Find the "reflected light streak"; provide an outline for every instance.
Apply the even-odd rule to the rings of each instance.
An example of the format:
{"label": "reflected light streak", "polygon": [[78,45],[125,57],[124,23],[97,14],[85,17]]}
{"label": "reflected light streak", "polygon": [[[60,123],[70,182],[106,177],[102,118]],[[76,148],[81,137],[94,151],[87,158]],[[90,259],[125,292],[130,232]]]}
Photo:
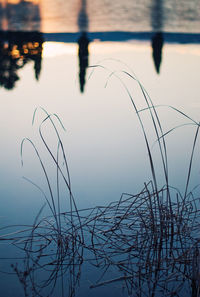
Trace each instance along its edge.
{"label": "reflected light streak", "polygon": [[[105,54],[109,54],[121,52],[128,52],[130,53],[135,51],[140,52],[150,52],[151,48],[150,42],[128,41],[130,42],[101,42],[97,40],[90,43],[90,53],[100,54],[104,55]],[[52,42],[45,42],[43,45],[43,57],[54,57],[64,55],[76,55],[78,50],[76,43]],[[182,54],[188,54],[198,56],[200,55],[200,45],[193,45],[169,44],[165,44],[165,51],[169,51],[176,52]]]}
{"label": "reflected light streak", "polygon": [[190,45],[186,44],[182,45],[178,44],[168,44],[166,45],[165,46],[165,51],[171,52],[176,53],[174,52],[184,55],[188,55],[200,56],[200,44],[194,44]]}
{"label": "reflected light streak", "polygon": [[67,43],[49,42],[45,42],[43,45],[43,52],[42,57],[54,57],[64,55],[72,55],[77,54],[77,44],[73,43]]}
{"label": "reflected light streak", "polygon": [[133,50],[137,50],[142,52],[147,51],[147,47],[150,45],[146,42],[136,42],[138,41],[131,42],[133,41],[125,42],[101,42],[96,40],[95,42],[91,43],[90,50],[98,54],[105,54],[121,52],[133,52]]}
{"label": "reflected light streak", "polygon": [[[90,47],[90,51],[93,52],[100,54],[105,54],[121,52],[133,52],[134,54],[134,51],[141,52],[147,52],[152,49],[151,48],[150,40],[149,42],[145,41],[137,41],[133,40],[135,41],[121,42],[105,42],[95,41],[91,43]],[[198,44],[188,44],[190,45],[182,44],[172,44],[166,43],[165,46],[165,50],[170,50],[168,51],[176,52],[182,54],[200,55],[200,45]]]}

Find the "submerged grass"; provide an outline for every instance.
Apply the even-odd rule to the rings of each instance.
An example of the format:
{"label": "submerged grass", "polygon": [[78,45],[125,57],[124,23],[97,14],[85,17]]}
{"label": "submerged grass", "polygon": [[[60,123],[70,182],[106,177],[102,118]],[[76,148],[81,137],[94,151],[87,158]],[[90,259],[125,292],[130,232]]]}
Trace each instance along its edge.
{"label": "submerged grass", "polygon": [[[136,114],[141,127],[147,149],[152,178],[149,182],[145,183],[143,189],[137,194],[123,193],[119,200],[108,205],[89,209],[78,210],[72,191],[69,170],[64,146],[58,130],[58,123],[64,129],[58,116],[49,114],[43,109],[45,117],[39,127],[39,134],[43,144],[53,163],[56,171],[56,195],[54,194],[48,173],[39,151],[31,139],[26,138],[22,141],[21,154],[23,164],[23,155],[24,145],[27,141],[33,147],[41,166],[48,187],[49,195],[45,194],[39,186],[30,181],[34,185],[43,193],[45,200],[51,212],[51,217],[41,218],[42,208],[38,213],[32,226],[28,226],[13,234],[0,235],[0,240],[6,240],[24,252],[23,265],[13,264],[12,268],[23,287],[25,296],[53,296],[58,288],[60,288],[60,296],[75,296],[80,279],[82,264],[92,265],[96,270],[96,282],[91,285],[91,289],[112,284],[123,284],[129,296],[186,296],[196,297],[200,296],[200,239],[199,235],[200,221],[200,196],[189,190],[190,181],[194,155],[199,135],[199,124],[182,112],[170,107],[190,121],[195,127],[194,140],[192,144],[184,193],[169,185],[169,176],[166,137],[174,129],[164,132],[155,106],[145,89],[135,75],[123,71],[122,73],[138,84],[146,106],[143,110],[138,108],[133,97],[123,80],[116,72],[110,72],[108,80],[113,76],[119,79],[126,91]],[[159,186],[150,143],[143,120],[141,116],[142,112],[149,112],[159,149],[165,181],[164,186]],[[57,147],[56,154],[53,153],[43,133],[43,124],[49,122],[57,137]],[[61,212],[60,199],[60,182],[61,178],[67,190],[66,198],[70,206],[65,212]],[[117,276],[111,279],[106,276],[114,270]],[[33,117],[33,123],[37,114],[37,109]],[[93,68],[100,67],[105,67],[97,65]]]}

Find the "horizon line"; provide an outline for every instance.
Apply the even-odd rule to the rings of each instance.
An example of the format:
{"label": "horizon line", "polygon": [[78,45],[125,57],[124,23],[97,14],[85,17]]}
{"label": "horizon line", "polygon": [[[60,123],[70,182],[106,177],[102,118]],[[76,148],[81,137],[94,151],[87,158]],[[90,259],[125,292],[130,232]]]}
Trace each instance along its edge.
{"label": "horizon line", "polygon": [[[124,42],[133,40],[142,41],[150,41],[157,32],[162,33],[163,38],[166,43],[192,44],[200,44],[200,33],[195,33],[173,32],[164,32],[160,31],[133,32],[127,31],[116,31],[94,32],[86,32],[88,38],[91,42],[96,40],[104,42],[110,41],[111,42]],[[76,43],[79,38],[83,32],[65,32],[49,33],[45,33],[38,31],[9,31],[11,30],[6,31],[0,30],[0,34],[4,34],[6,39],[6,35],[15,33],[22,34],[37,33],[42,35],[45,41],[72,43]]]}

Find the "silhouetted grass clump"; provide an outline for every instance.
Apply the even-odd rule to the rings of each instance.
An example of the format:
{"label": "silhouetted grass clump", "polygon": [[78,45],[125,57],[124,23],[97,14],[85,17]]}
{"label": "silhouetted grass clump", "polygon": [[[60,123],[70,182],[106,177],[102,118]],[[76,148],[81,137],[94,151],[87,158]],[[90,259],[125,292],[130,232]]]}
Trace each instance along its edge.
{"label": "silhouetted grass clump", "polygon": [[[141,127],[148,155],[152,178],[145,183],[143,189],[137,194],[122,193],[120,199],[105,206],[100,206],[88,209],[78,210],[72,191],[69,170],[64,146],[58,130],[58,123],[62,125],[58,116],[49,114],[44,110],[45,117],[39,127],[39,135],[55,167],[57,174],[57,190],[55,196],[47,170],[37,147],[30,139],[23,139],[21,154],[23,160],[23,148],[25,142],[29,142],[34,149],[44,174],[48,186],[49,196],[43,193],[47,204],[51,212],[49,217],[41,218],[42,208],[39,212],[32,225],[14,234],[1,235],[0,239],[9,241],[24,252],[24,258],[23,265],[19,266],[15,264],[12,267],[24,289],[25,296],[54,296],[58,285],[60,289],[60,296],[74,296],[81,277],[81,267],[84,262],[96,269],[96,282],[90,286],[91,289],[116,283],[125,287],[129,296],[165,296],[196,297],[200,296],[200,240],[199,236],[200,220],[200,196],[195,194],[189,188],[194,152],[196,148],[199,131],[199,124],[180,111],[172,107],[168,107],[186,118],[195,127],[194,140],[191,146],[191,155],[188,166],[188,172],[183,193],[169,184],[168,159],[166,141],[166,135],[173,131],[173,129],[164,132],[155,106],[143,86],[134,75],[124,71],[123,74],[138,84],[145,103],[145,108],[139,110],[129,90],[116,72],[109,73],[109,79],[113,76],[117,77],[126,90]],[[142,112],[148,112],[151,120],[159,149],[164,177],[164,185],[159,186],[156,169],[150,143],[142,117]],[[56,132],[57,142],[54,146],[58,149],[54,154],[44,137],[42,127],[47,121],[51,123],[52,129]],[[60,182],[61,178],[64,183],[68,193],[66,198],[70,206],[65,212],[61,212],[60,201]],[[111,279],[107,277],[111,271],[116,271],[117,277]]]}

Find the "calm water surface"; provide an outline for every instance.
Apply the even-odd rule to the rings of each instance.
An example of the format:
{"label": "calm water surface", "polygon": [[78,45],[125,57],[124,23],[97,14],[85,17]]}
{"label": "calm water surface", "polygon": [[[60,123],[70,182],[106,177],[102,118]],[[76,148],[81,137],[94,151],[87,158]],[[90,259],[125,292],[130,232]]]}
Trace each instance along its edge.
{"label": "calm water surface", "polygon": [[[146,109],[146,103],[135,81],[120,71],[134,72],[146,89],[156,106],[164,133],[170,131],[173,127],[185,125],[166,135],[169,171],[169,184],[184,193],[189,165],[196,129],[191,119],[199,122],[200,103],[198,90],[199,80],[198,72],[200,67],[200,47],[198,43],[192,44],[164,43],[159,75],[156,71],[152,57],[151,40],[140,41],[135,39],[128,42],[101,42],[97,40],[89,43],[89,54],[88,65],[101,65],[95,68],[85,68],[85,85],[84,92],[80,93],[79,79],[80,61],[78,54],[78,35],[74,35],[73,40],[69,41],[66,36],[61,38],[60,42],[54,42],[60,38],[57,34],[52,37],[53,42],[46,42],[50,35],[35,34],[34,38],[27,35],[7,34],[6,30],[22,31],[37,31],[45,33],[75,33],[86,31],[90,33],[119,31],[130,32],[144,32],[199,33],[200,23],[200,1],[114,1],[60,1],[43,0],[39,1],[1,1],[1,44],[1,103],[0,120],[1,142],[0,167],[0,191],[1,195],[0,226],[32,224],[40,208],[44,205],[45,199],[38,187],[49,197],[49,189],[34,147],[27,140],[24,144],[23,151],[24,166],[21,168],[21,142],[26,137],[32,140],[39,152],[47,170],[53,191],[56,196],[56,168],[42,142],[39,133],[39,126],[46,116],[40,108],[36,114],[34,126],[31,121],[35,108],[42,107],[50,113],[57,113],[67,131],[63,131],[58,121],[57,126],[65,148],[71,177],[73,193],[79,208],[92,207],[118,200],[123,192],[137,194],[152,177],[147,150],[139,121],[126,90],[119,79],[109,75],[114,71],[122,79],[139,109]],[[151,119],[144,110],[141,114],[149,140],[155,166],[159,187],[165,184],[157,139]],[[122,293],[120,285],[107,287],[94,291],[88,289],[93,279],[93,284],[97,279],[87,267],[83,267],[84,279],[81,283],[80,296],[123,296],[128,296],[126,291]],[[23,289],[15,274],[11,276],[3,273],[0,282],[2,297],[23,297]],[[7,245],[4,241],[0,241],[0,271],[11,273],[10,263],[4,258],[21,256],[20,252]],[[192,168],[189,190],[193,189],[199,182],[200,173],[199,162],[199,140],[197,139]],[[56,135],[47,120],[42,127],[45,138],[52,152],[56,153],[57,148]],[[69,208],[69,204],[66,200],[66,190],[61,183],[61,212]],[[40,217],[50,214],[47,206]],[[172,106],[184,112],[180,114],[168,106]],[[109,279],[119,276],[110,272]],[[5,234],[8,230],[1,230],[0,234]],[[32,183],[25,180],[23,176],[29,179]],[[26,42],[20,43],[24,37]],[[17,230],[10,228],[9,232]],[[189,118],[185,117],[183,113],[187,114]]]}
{"label": "calm water surface", "polygon": [[39,29],[43,32],[76,32],[80,30],[80,27],[87,27],[89,31],[145,31],[160,30],[172,32],[194,32],[199,33],[200,23],[199,19],[200,11],[200,3],[196,0],[189,1],[183,0],[176,1],[170,0],[146,0],[136,1],[126,0],[122,1],[118,0],[114,2],[107,0],[77,0],[69,1],[59,0],[55,1],[49,0],[35,0],[29,1],[9,0],[7,1],[1,0],[1,22],[1,26],[5,29],[14,30],[19,29],[32,30]]}

